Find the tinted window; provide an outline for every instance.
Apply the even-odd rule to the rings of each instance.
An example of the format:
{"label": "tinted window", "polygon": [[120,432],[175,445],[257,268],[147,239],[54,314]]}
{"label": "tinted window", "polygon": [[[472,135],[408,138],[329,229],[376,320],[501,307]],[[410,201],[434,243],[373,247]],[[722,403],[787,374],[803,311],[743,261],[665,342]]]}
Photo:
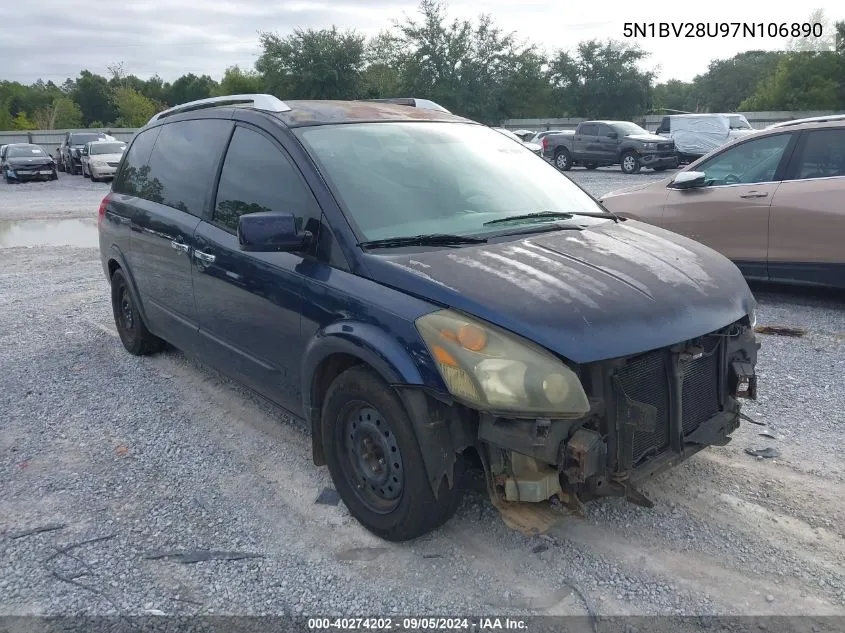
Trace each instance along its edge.
{"label": "tinted window", "polygon": [[321,214],[312,193],[296,168],[281,148],[263,134],[238,126],[233,137],[225,159],[218,189],[213,219],[214,223],[236,232],[239,218],[242,214],[271,211],[291,213],[297,216],[299,228],[310,219],[319,219]]}
{"label": "tinted window", "polygon": [[617,133],[621,136],[644,134],[650,134],[647,130],[631,122],[615,122],[612,126]]}
{"label": "tinted window", "polygon": [[586,124],[581,126],[580,130],[580,134],[593,136],[597,134],[597,124]]}
{"label": "tinted window", "polygon": [[778,134],[746,142],[733,147],[702,163],[696,170],[706,173],[705,182],[709,185],[752,184],[772,181],[785,150],[791,138],[791,134]]}
{"label": "tinted window", "polygon": [[150,190],[149,170],[148,161],[157,138],[161,129],[157,127],[138,133],[132,142],[124,158],[121,168],[114,181],[113,188],[115,192],[153,200],[154,192]]}
{"label": "tinted window", "polygon": [[231,121],[213,119],[172,122],[162,127],[149,160],[149,185],[148,192],[153,196],[148,199],[197,216],[202,216],[218,164],[231,127]]}
{"label": "tinted window", "polygon": [[809,132],[806,141],[796,176],[799,179],[804,179],[845,176],[845,129],[829,129]]}
{"label": "tinted window", "polygon": [[600,125],[598,129],[598,133],[600,136],[607,137],[613,132],[612,128],[610,126],[602,124],[603,125]]}

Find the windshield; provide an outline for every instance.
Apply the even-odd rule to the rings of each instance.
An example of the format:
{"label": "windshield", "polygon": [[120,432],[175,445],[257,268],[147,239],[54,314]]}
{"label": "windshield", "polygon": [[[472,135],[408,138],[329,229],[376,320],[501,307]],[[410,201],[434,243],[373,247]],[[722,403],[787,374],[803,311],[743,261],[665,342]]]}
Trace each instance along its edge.
{"label": "windshield", "polygon": [[730,125],[730,129],[753,129],[748,122],[744,116],[729,116]]}
{"label": "windshield", "polygon": [[647,130],[631,122],[614,122],[611,127],[621,135],[619,136],[625,136],[641,134],[650,134]]}
{"label": "windshield", "polygon": [[[320,167],[364,241],[434,233],[478,236],[503,230],[503,225],[484,226],[486,222],[511,216],[543,211],[605,213],[597,203],[548,162],[490,128],[474,124],[435,122],[386,122],[319,126],[299,128],[296,133]],[[605,222],[603,218],[579,217],[571,221],[581,224]],[[548,218],[536,218],[533,223],[549,222]]]}
{"label": "windshield", "polygon": [[31,145],[24,146],[12,146],[7,149],[7,157],[11,158],[14,157],[46,157],[47,155],[43,149],[37,146]]}
{"label": "windshield", "polygon": [[70,140],[70,145],[83,145],[89,142],[104,139],[106,135],[94,133],[81,133],[71,135]]}
{"label": "windshield", "polygon": [[125,149],[127,144],[118,142],[116,143],[98,143],[90,145],[90,155],[103,154],[121,154]]}

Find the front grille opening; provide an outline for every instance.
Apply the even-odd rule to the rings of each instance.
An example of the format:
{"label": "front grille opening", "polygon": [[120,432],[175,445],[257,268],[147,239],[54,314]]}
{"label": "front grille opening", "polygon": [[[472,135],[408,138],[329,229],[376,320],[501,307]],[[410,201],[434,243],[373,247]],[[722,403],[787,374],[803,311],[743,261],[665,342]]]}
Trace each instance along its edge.
{"label": "front grille opening", "polygon": [[[654,431],[650,432],[636,431],[633,435],[633,463],[636,464],[652,454],[657,454],[667,449],[670,444],[669,382],[667,368],[667,351],[659,350],[632,359],[617,372],[616,379],[628,398],[654,406],[657,410]],[[617,419],[624,419],[626,403],[624,396],[617,394]]]}

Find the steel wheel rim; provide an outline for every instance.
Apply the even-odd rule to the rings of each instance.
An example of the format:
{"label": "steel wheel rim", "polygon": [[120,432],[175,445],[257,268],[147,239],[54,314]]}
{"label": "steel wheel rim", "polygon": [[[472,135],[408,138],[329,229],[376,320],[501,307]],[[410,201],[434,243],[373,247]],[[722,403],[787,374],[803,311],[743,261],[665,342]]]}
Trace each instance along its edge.
{"label": "steel wheel rim", "polygon": [[119,294],[118,307],[122,328],[128,332],[132,332],[134,328],[134,319],[131,298],[127,289],[124,285],[121,289]]}
{"label": "steel wheel rim", "polygon": [[372,406],[363,402],[354,402],[346,406],[339,416],[339,428],[342,434],[341,449],[341,461],[346,478],[358,498],[370,511],[380,514],[386,514],[394,510],[402,499],[405,481],[403,460],[396,436],[386,419]]}

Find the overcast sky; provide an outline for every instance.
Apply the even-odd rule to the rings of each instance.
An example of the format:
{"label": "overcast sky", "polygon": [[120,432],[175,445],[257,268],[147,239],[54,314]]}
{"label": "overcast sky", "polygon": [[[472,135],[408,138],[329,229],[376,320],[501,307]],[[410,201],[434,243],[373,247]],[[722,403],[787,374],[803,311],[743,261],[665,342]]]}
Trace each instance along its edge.
{"label": "overcast sky", "polygon": [[[392,19],[415,11],[416,1],[390,0],[125,0],[104,3],[85,0],[0,1],[0,78],[28,83],[41,78],[59,83],[68,77],[76,77],[82,68],[107,75],[107,65],[122,61],[126,72],[145,78],[157,73],[167,81],[186,73],[209,74],[217,80],[229,64],[251,69],[259,52],[258,31],[274,31],[284,35],[296,28],[324,28],[334,24],[370,35],[390,25]],[[625,22],[778,22],[806,22],[814,8],[824,9],[829,22],[845,18],[845,4],[840,0],[812,0],[810,4],[764,0],[721,0],[665,2],[631,2],[627,0],[609,0],[573,3],[560,0],[452,0],[449,4],[450,16],[471,18],[485,12],[493,15],[499,25],[550,50],[573,48],[578,41],[593,38],[622,38]],[[645,66],[659,69],[659,78],[688,80],[706,70],[709,60],[752,49],[783,49],[784,38],[673,38],[639,38],[637,42],[652,54]]]}

